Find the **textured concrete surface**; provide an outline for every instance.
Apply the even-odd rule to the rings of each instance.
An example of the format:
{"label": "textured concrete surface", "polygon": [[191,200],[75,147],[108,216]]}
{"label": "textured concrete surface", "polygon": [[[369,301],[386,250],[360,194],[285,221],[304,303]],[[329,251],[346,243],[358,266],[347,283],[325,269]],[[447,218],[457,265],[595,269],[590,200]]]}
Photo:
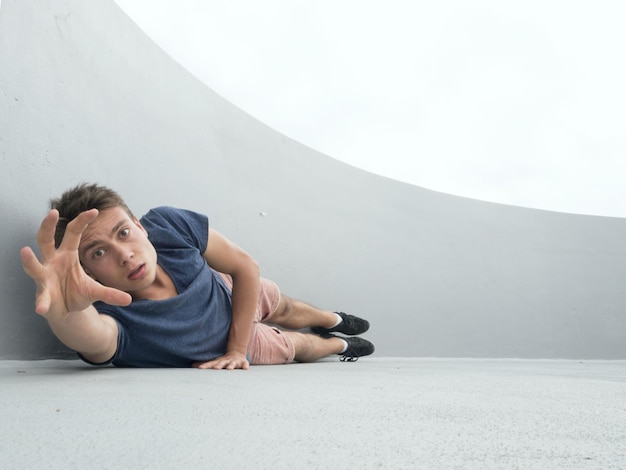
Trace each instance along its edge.
{"label": "textured concrete surface", "polygon": [[365,358],[355,363],[325,362],[284,366],[257,366],[248,371],[151,370],[139,369],[92,368],[77,361],[0,361],[0,403],[2,407],[1,466],[8,469],[132,469],[209,468],[224,469],[351,468],[374,469],[482,469],[499,468],[544,469],[626,469],[626,361],[567,361]]}

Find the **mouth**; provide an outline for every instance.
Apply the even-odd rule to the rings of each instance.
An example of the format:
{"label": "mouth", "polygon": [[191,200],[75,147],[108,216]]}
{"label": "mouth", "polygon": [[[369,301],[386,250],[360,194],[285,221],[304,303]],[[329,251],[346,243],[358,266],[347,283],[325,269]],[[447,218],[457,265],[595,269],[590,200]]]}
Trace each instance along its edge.
{"label": "mouth", "polygon": [[145,264],[142,264],[132,270],[128,276],[128,279],[133,280],[137,280],[141,278],[145,275],[146,269]]}

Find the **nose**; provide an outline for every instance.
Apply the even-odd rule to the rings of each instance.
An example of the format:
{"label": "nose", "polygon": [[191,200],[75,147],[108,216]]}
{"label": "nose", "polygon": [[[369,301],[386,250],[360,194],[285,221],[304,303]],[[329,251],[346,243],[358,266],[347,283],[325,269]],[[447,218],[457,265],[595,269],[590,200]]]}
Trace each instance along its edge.
{"label": "nose", "polygon": [[116,250],[117,252],[117,257],[119,261],[120,266],[125,266],[134,256],[134,255],[133,251],[128,248],[124,247],[121,247]]}

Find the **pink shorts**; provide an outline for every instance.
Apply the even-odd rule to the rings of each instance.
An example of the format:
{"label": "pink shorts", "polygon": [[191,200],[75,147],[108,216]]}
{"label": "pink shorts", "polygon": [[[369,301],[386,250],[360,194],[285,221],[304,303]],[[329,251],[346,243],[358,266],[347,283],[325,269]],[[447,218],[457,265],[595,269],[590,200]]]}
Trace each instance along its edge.
{"label": "pink shorts", "polygon": [[[248,354],[251,364],[281,364],[294,362],[295,348],[290,338],[279,329],[262,323],[266,321],[271,322],[271,318],[278,307],[281,297],[279,287],[273,282],[261,277],[260,292],[250,340],[248,347]],[[232,279],[228,274],[218,273],[230,289],[232,289]]]}

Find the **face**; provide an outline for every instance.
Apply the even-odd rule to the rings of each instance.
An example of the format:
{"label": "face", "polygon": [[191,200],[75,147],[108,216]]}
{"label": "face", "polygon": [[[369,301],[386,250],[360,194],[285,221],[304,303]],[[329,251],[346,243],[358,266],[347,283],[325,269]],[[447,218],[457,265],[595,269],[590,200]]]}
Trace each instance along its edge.
{"label": "face", "polygon": [[105,286],[116,288],[129,293],[135,298],[142,298],[141,293],[150,287],[155,281],[157,269],[157,257],[155,249],[148,239],[147,233],[136,218],[132,218],[125,210],[119,207],[115,207],[101,211],[96,219],[88,225],[82,236],[79,248],[79,255],[81,263],[87,274]]}

